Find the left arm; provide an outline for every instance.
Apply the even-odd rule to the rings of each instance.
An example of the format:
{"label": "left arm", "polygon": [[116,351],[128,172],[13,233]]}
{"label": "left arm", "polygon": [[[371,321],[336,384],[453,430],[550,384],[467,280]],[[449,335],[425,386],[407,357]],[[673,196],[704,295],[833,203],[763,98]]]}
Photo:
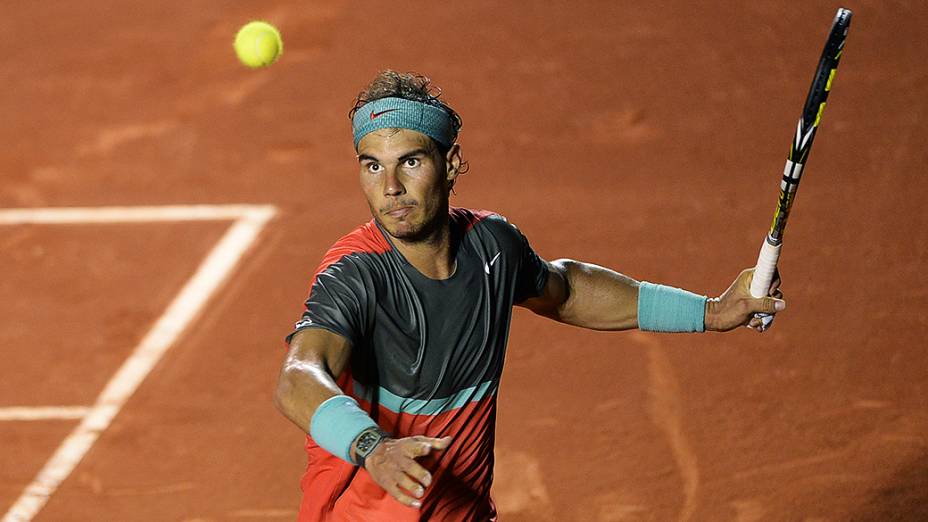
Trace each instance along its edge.
{"label": "left arm", "polygon": [[[541,295],[524,301],[518,304],[538,314],[568,324],[596,330],[626,330],[638,327],[638,302],[639,282],[630,277],[600,266],[568,259],[561,259],[546,263],[549,277]],[[759,320],[752,316],[758,312],[774,314],[786,308],[779,289],[779,277],[775,277],[770,289],[770,297],[755,298],[750,295],[750,282],[753,275],[753,269],[743,270],[727,290],[720,297],[707,299],[704,320],[706,330],[725,331],[744,325],[763,331]]]}
{"label": "left arm", "polygon": [[597,330],[626,330],[638,327],[637,313],[638,281],[617,272],[594,264],[584,263],[568,259],[559,259],[552,262],[546,262],[548,273],[547,282],[541,295],[524,301],[518,305],[527,308],[538,314],[566,324]]}

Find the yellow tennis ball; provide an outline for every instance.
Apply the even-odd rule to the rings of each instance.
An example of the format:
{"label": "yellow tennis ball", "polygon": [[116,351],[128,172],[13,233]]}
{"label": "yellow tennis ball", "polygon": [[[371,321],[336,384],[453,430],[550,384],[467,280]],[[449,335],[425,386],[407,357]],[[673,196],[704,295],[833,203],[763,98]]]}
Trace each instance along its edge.
{"label": "yellow tennis ball", "polygon": [[248,67],[255,68],[267,66],[275,62],[283,51],[283,44],[279,31],[271,24],[261,21],[252,21],[243,26],[236,35],[234,42],[234,49],[240,61]]}

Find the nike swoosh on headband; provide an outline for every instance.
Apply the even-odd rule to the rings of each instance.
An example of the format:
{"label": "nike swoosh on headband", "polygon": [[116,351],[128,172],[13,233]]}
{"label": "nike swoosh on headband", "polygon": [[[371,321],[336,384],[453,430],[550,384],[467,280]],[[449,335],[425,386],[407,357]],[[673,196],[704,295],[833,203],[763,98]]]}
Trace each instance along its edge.
{"label": "nike swoosh on headband", "polygon": [[370,116],[370,120],[374,120],[384,114],[398,110],[398,109],[393,108],[395,109],[388,109],[378,112],[371,112]]}

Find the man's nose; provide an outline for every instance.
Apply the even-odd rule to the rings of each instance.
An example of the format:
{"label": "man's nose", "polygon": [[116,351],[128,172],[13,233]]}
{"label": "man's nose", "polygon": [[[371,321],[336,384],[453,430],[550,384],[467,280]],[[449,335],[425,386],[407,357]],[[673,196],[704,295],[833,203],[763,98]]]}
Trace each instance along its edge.
{"label": "man's nose", "polygon": [[405,193],[405,188],[399,179],[395,170],[388,170],[384,178],[383,194],[387,196],[398,196]]}

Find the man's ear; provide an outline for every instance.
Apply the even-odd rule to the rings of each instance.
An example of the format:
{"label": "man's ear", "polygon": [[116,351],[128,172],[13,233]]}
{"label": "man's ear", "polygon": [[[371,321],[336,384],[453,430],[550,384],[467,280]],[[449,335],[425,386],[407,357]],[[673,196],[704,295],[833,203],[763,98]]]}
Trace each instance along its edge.
{"label": "man's ear", "polygon": [[446,179],[452,187],[456,178],[460,172],[462,161],[461,148],[459,144],[455,142],[451,147],[446,154],[445,160],[446,168]]}

